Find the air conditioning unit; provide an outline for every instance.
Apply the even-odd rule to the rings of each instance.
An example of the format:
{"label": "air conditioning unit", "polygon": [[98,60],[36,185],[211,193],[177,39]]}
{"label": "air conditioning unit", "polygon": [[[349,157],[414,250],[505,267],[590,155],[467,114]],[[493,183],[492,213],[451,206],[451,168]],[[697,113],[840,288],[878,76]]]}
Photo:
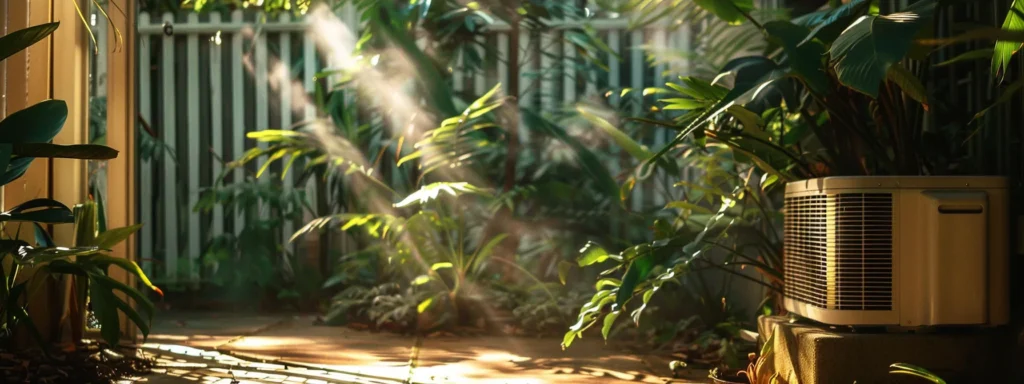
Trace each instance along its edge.
{"label": "air conditioning unit", "polygon": [[822,323],[837,325],[911,327],[959,325],[1002,325],[1009,321],[1009,285],[1008,194],[1007,179],[1000,177],[829,177],[788,183],[785,193],[784,245],[785,307],[788,311]]}

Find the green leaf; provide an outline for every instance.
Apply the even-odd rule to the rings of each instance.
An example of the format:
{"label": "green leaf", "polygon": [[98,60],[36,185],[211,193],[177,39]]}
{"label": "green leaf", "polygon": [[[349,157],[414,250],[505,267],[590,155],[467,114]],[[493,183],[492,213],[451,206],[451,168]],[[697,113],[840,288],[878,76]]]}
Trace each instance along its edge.
{"label": "green leaf", "polygon": [[89,291],[90,300],[92,305],[93,312],[100,324],[102,338],[110,345],[115,346],[119,344],[120,336],[120,325],[117,305],[113,302],[117,299],[112,296],[112,288],[104,286],[100,283],[93,281],[95,285]]}
{"label": "green leaf", "polygon": [[992,59],[994,55],[994,49],[990,48],[984,48],[966,52],[955,57],[937,64],[934,66],[939,67],[946,66],[965,61],[983,59]]}
{"label": "green leaf", "polygon": [[617,318],[622,313],[621,309],[616,311],[613,311],[607,314],[603,320],[602,333],[603,338],[606,340],[608,339],[610,332]]}
{"label": "green leaf", "polygon": [[823,68],[823,59],[825,52],[825,47],[823,43],[817,40],[802,41],[810,32],[805,28],[786,21],[772,21],[764,25],[769,40],[781,45],[786,55],[786,61],[796,74],[802,79],[809,89],[818,94],[824,94],[828,88],[829,80]]}
{"label": "green leaf", "polygon": [[473,194],[488,197],[493,197],[489,191],[474,186],[465,182],[438,182],[424,186],[417,191],[409,195],[394,206],[399,208],[410,206],[416,204],[423,204],[438,199],[442,192],[454,197],[460,196],[464,194]]}
{"label": "green leaf", "polygon": [[8,143],[0,143],[0,174],[5,174],[11,161],[11,156],[13,149],[12,144]]}
{"label": "green leaf", "polygon": [[418,313],[422,313],[426,311],[431,305],[433,301],[433,297],[426,299],[419,303],[417,307],[417,311]]}
{"label": "green leaf", "polygon": [[603,262],[609,258],[608,252],[599,245],[593,242],[588,242],[580,251],[580,256],[577,261],[578,266],[583,267]]}
{"label": "green leaf", "polygon": [[626,302],[632,298],[634,290],[639,283],[641,279],[643,279],[641,268],[634,263],[630,263],[622,279],[622,282],[616,293],[616,303],[620,309]]}
{"label": "green leaf", "polygon": [[872,97],[877,97],[879,86],[886,77],[891,66],[903,60],[909,51],[914,38],[924,25],[929,25],[931,13],[902,12],[883,16],[863,16],[853,23],[837,38],[830,49],[831,61],[839,81],[849,87]]}
{"label": "green leaf", "polygon": [[91,144],[67,145],[61,145],[45,143],[22,143],[13,145],[12,152],[13,156],[38,158],[58,158],[92,160],[108,160],[117,158],[118,151],[107,146]]}
{"label": "green leaf", "polygon": [[730,24],[741,24],[746,18],[745,14],[749,14],[754,8],[753,0],[694,0],[694,3],[708,11]]}
{"label": "green leaf", "polygon": [[156,292],[160,295],[163,296],[162,290],[153,284],[147,276],[137,264],[130,260],[103,255],[96,255],[89,260],[93,263],[111,265],[109,264],[117,265],[130,273],[136,275],[141,283]]}
{"label": "green leaf", "polygon": [[411,285],[418,286],[418,285],[422,285],[430,282],[431,281],[431,277],[426,275],[421,275],[417,277],[412,281],[411,280]]}
{"label": "green leaf", "polygon": [[19,251],[20,255],[19,263],[28,265],[37,264],[43,264],[51,261],[71,258],[75,256],[81,256],[94,255],[102,251],[97,247],[72,247],[70,248],[62,247],[38,248],[24,247]]}
{"label": "green leaf", "polygon": [[100,234],[93,240],[93,244],[90,244],[105,249],[111,249],[116,245],[128,239],[133,234],[142,228],[143,224],[136,224],[136,225],[108,230]]}
{"label": "green leaf", "polygon": [[800,43],[801,45],[817,37],[824,42],[828,43],[833,41],[841,32],[843,28],[846,28],[855,17],[865,14],[869,8],[873,0],[854,0],[837,8],[823,11],[814,12],[797,18],[793,20],[795,24],[806,27],[814,27]]}
{"label": "green leaf", "polygon": [[[1023,45],[1019,42],[1015,42],[1000,40],[994,45],[994,53],[992,57],[991,69],[991,73],[998,83],[1003,81],[1009,65],[1014,55],[1020,50]],[[1002,25],[1002,30],[1016,32],[1024,32],[1024,0],[1014,0]]]}
{"label": "green leaf", "polygon": [[44,199],[34,199],[21,204],[5,212],[0,213],[0,221],[25,221],[54,224],[66,223],[70,223],[74,222],[74,217],[71,210],[63,204],[55,200],[42,198]]}
{"label": "green leaf", "polygon": [[62,128],[68,115],[67,104],[61,100],[46,100],[11,114],[0,122],[0,142],[16,144],[29,143],[46,143],[51,141]]}
{"label": "green leaf", "polygon": [[634,140],[609,122],[604,118],[593,113],[587,108],[581,105],[576,108],[580,115],[600,129],[625,151],[638,160],[645,161],[652,158],[653,154],[644,146]]}
{"label": "green leaf", "polygon": [[491,239],[479,249],[473,257],[468,269],[471,271],[477,270],[478,266],[493,255],[494,250],[504,239],[508,237],[508,234],[499,234]]}
{"label": "green leaf", "polygon": [[618,279],[610,278],[604,278],[597,281],[595,285],[595,290],[600,291],[609,286],[615,288],[619,287],[621,283]]}
{"label": "green leaf", "polygon": [[442,269],[449,269],[453,268],[453,264],[450,262],[438,262],[440,263],[435,263],[431,266],[431,270],[436,271]]}
{"label": "green leaf", "polygon": [[573,267],[573,263],[563,260],[558,263],[558,272],[559,280],[562,285],[566,285],[568,275]]}
{"label": "green leaf", "polygon": [[901,65],[893,65],[889,70],[887,75],[888,79],[899,86],[903,92],[922,105],[925,111],[929,110],[927,90],[922,82],[916,76]]}
{"label": "green leaf", "polygon": [[38,42],[50,35],[58,28],[60,22],[53,22],[23,29],[12,32],[0,38],[0,62]]}

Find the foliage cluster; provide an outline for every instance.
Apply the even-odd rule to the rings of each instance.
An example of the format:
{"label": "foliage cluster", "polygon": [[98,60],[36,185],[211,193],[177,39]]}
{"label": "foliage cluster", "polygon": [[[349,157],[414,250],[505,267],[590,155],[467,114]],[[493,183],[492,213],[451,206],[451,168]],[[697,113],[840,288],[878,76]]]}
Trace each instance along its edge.
{"label": "foliage cluster", "polygon": [[[628,15],[637,30],[664,19],[707,21],[690,57],[696,65],[686,76],[642,89],[603,89],[603,95],[553,113],[538,113],[518,97],[552,72],[529,73],[533,84],[519,84],[519,55],[508,57],[509,81],[481,95],[454,91],[451,69],[460,61],[471,71],[497,60],[493,48],[477,39],[497,19],[509,24],[512,51],[520,51],[519,32],[546,33],[553,19],[577,21],[580,26],[563,33],[581,59],[566,64],[586,78],[602,76],[613,53],[587,24],[593,13],[572,3],[535,0],[459,2],[414,0],[406,3],[355,1],[366,26],[356,43],[350,67],[320,73],[314,99],[323,116],[294,129],[263,131],[250,136],[265,144],[231,164],[282,161],[284,173],[295,167],[318,185],[317,216],[292,239],[332,226],[356,242],[357,252],[341,256],[326,286],[338,293],[331,301],[328,324],[368,321],[378,326],[421,331],[475,323],[474,313],[490,321],[502,318],[488,311],[508,311],[519,325],[539,331],[564,326],[563,348],[593,329],[607,339],[626,327],[642,329],[641,319],[659,323],[649,333],[689,339],[720,348],[712,364],[741,365],[746,348],[743,330],[754,313],[781,313],[782,261],[780,186],[789,181],[836,175],[929,175],[963,173],[964,141],[979,127],[987,109],[964,115],[929,84],[943,65],[979,58],[992,59],[992,74],[999,77],[1024,40],[1021,11],[1016,1],[1003,28],[981,28],[952,37],[936,37],[936,17],[958,1],[921,0],[898,12],[882,13],[876,0],[853,0],[794,17],[784,10],[757,10],[749,0],[692,1],[596,1],[604,13]],[[966,41],[997,40],[995,49],[936,63],[935,49]],[[665,206],[635,210],[626,203],[641,182],[664,186]],[[744,308],[729,296],[740,281],[763,290],[765,299],[753,308]],[[695,304],[685,314],[668,311],[646,318],[666,292]],[[641,139],[653,129],[673,131],[676,137],[661,148],[648,149]],[[546,148],[565,148],[570,162],[557,161]],[[379,167],[382,156],[395,156],[396,167]],[[571,212],[575,220],[545,216],[545,212]],[[582,247],[576,257],[566,257],[565,246]],[[686,169],[701,171],[696,178],[681,178]],[[532,139],[521,146],[519,125]],[[621,220],[625,231],[610,230],[613,220]],[[626,171],[613,175],[609,159]]]}
{"label": "foliage cluster", "polygon": [[[119,268],[138,279],[142,284],[159,293],[139,267],[132,261],[110,255],[110,250],[136,232],[140,226],[102,230],[96,203],[77,205],[73,210],[60,202],[46,198],[37,198],[20,204],[0,214],[3,237],[0,241],[0,271],[3,279],[0,285],[0,341],[8,348],[14,348],[26,330],[46,352],[53,342],[62,340],[60,333],[50,332],[46,340],[29,313],[35,306],[54,303],[47,326],[71,320],[71,340],[76,343],[84,340],[87,312],[90,307],[99,323],[101,338],[115,347],[120,340],[122,314],[146,336],[149,332],[149,325],[155,306],[139,289],[111,277],[110,268]],[[68,116],[68,108],[65,102],[58,100],[46,100],[9,115],[0,123],[0,165],[3,175],[0,185],[6,185],[23,176],[32,162],[38,158],[61,158],[91,160],[107,160],[117,157],[117,150],[99,144],[59,145],[51,143],[63,126]],[[51,35],[60,23],[50,23],[12,32],[0,38],[0,61]],[[46,227],[61,224],[75,224],[74,245],[57,246]],[[49,300],[39,300],[38,294],[48,287],[57,287],[68,278],[73,282],[70,295],[61,294],[58,289],[49,291]],[[25,240],[31,233],[32,243]]]}

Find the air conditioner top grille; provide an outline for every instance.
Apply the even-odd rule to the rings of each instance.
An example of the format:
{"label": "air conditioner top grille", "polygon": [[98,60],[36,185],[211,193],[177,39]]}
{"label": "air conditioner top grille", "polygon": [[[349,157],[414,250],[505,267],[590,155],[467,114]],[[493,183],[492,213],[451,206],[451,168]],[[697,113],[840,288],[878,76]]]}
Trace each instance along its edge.
{"label": "air conditioner top grille", "polygon": [[792,196],[785,199],[785,242],[784,246],[785,294],[789,297],[821,308],[841,310],[892,310],[893,224],[893,199],[891,193],[839,193]]}

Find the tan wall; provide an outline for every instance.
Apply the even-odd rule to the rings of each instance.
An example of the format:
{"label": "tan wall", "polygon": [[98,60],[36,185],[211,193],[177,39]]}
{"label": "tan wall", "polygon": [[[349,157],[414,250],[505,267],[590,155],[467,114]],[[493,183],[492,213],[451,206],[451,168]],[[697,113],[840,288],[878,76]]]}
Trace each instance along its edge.
{"label": "tan wall", "polygon": [[[50,37],[7,59],[0,70],[0,93],[6,96],[0,101],[0,117],[48,99],[62,99],[68,104],[69,116],[64,128],[54,141],[58,144],[85,143],[88,137],[88,73],[89,37],[75,8],[76,2],[69,0],[0,0],[0,23],[4,33],[54,21],[62,23],[57,31]],[[127,0],[110,0],[110,8],[119,7],[125,12],[109,12],[112,22],[124,38],[124,44],[118,51],[108,52],[108,145],[120,151],[119,158],[109,163],[107,217],[111,228],[131,225],[135,222],[133,189],[134,125],[134,2]],[[50,197],[71,206],[87,199],[87,178],[85,161],[58,159],[37,159],[23,177],[4,187],[0,196],[5,210],[35,198]],[[52,280],[32,300],[31,315],[46,337],[54,338],[67,323],[61,320],[66,314],[62,293],[67,294],[67,282]],[[61,244],[70,244],[72,240],[72,225],[61,225],[54,228],[55,241]],[[114,249],[114,256],[134,258],[134,238]],[[23,226],[21,237],[32,238],[31,226]],[[123,272],[116,274],[112,271],[112,277],[131,282]],[[122,330],[129,336],[134,335],[134,327]],[[25,271],[21,278],[31,277],[31,271]],[[115,33],[108,33],[109,38],[114,39]]]}

